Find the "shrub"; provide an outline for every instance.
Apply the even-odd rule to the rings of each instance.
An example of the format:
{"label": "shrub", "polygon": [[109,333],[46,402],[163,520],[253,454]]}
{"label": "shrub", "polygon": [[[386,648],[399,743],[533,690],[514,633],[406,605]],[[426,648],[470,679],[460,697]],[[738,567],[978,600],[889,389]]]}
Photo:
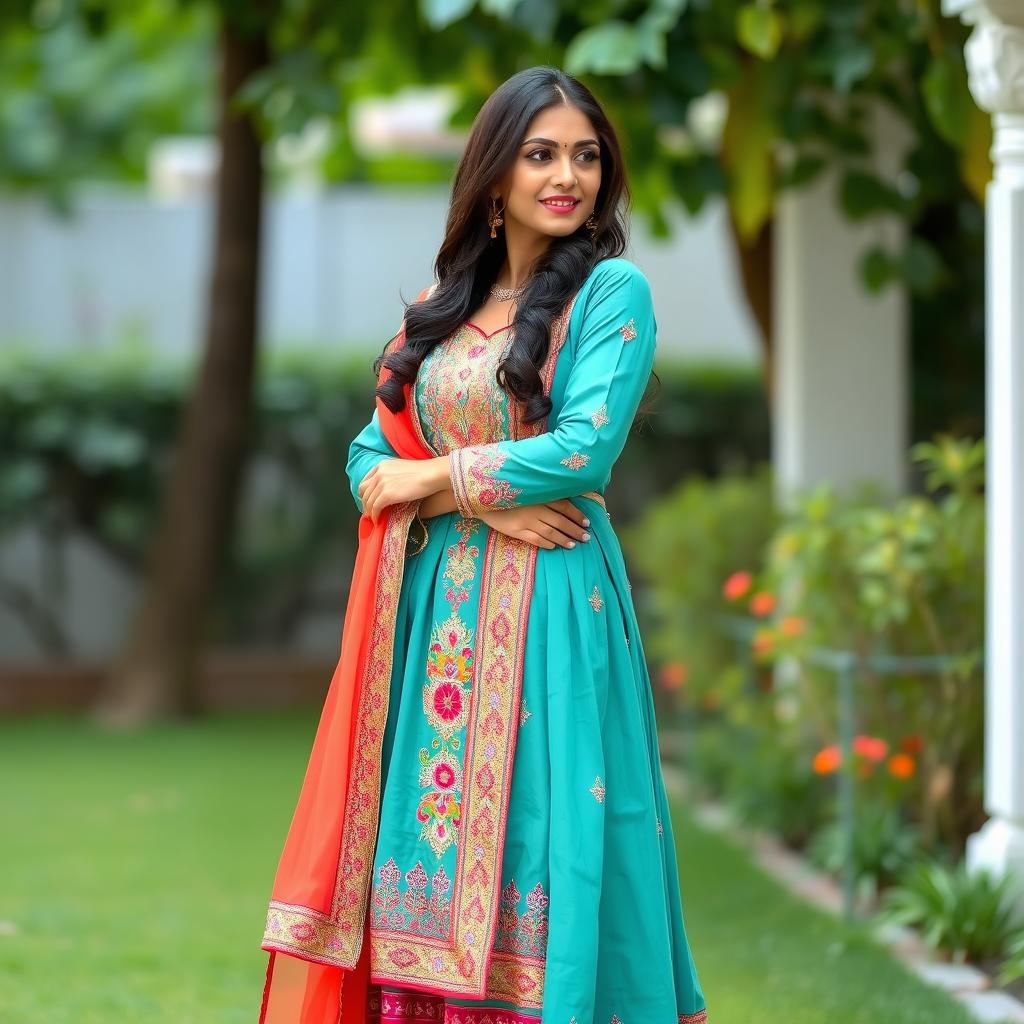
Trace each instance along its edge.
{"label": "shrub", "polygon": [[996,879],[987,871],[968,872],[963,862],[952,868],[938,862],[919,862],[910,868],[898,884],[883,894],[882,920],[918,927],[929,945],[947,954],[955,961],[977,961],[1004,956],[1021,924],[1011,902],[1010,875]]}
{"label": "shrub", "polygon": [[[881,890],[894,884],[920,855],[920,839],[918,829],[911,823],[905,821],[898,808],[873,801],[861,801],[857,808],[852,847],[852,862],[855,881],[861,901],[875,904]],[[810,860],[837,876],[843,871],[846,853],[841,822],[831,822],[814,835],[808,847]]]}
{"label": "shrub", "polygon": [[984,820],[981,793],[983,718],[981,674],[984,622],[984,544],[983,443],[940,437],[933,443],[914,446],[913,455],[924,466],[927,494],[906,496],[886,505],[863,494],[842,496],[824,484],[798,501],[770,542],[767,564],[752,585],[779,595],[770,621],[762,623],[755,658],[766,664],[787,663],[787,698],[825,744],[838,731],[834,672],[817,667],[811,653],[817,648],[844,650],[863,658],[885,655],[933,658],[927,670],[903,669],[882,675],[863,665],[856,673],[856,709],[861,730],[884,735],[892,724],[926,739],[906,790],[927,845],[946,842],[959,853],[966,839]]}
{"label": "shrub", "polygon": [[[716,619],[729,608],[722,591],[722,581],[731,573],[759,563],[775,524],[769,466],[762,464],[749,476],[727,474],[717,481],[695,476],[678,485],[657,502],[651,502],[637,521],[621,530],[622,545],[647,584],[640,595],[645,622],[645,651],[662,668],[657,674],[656,700],[660,716],[667,719],[686,708],[712,718],[724,699],[724,690],[732,695],[743,680],[731,668],[737,664],[735,641],[719,628]],[[681,688],[663,685],[672,675],[663,670],[672,665],[684,665],[686,683]]]}
{"label": "shrub", "polygon": [[[129,574],[140,576],[157,518],[193,368],[157,357],[147,345],[129,343],[54,357],[8,346],[0,351],[0,543],[23,531],[42,532],[47,555],[46,582],[35,587],[0,579],[0,598],[48,654],[74,654],[58,615],[60,581],[70,572],[64,564],[72,539],[87,539]],[[354,555],[357,513],[344,475],[348,446],[373,409],[372,351],[345,351],[324,344],[315,350],[268,349],[261,358],[244,498],[210,618],[210,637],[221,642],[289,646],[310,608],[343,611],[345,570]],[[697,468],[712,473],[727,465],[743,465],[765,455],[767,411],[754,370],[658,364],[663,386],[653,414],[633,430],[628,457],[620,461],[608,494],[616,523],[627,523],[634,510],[681,474]]]}

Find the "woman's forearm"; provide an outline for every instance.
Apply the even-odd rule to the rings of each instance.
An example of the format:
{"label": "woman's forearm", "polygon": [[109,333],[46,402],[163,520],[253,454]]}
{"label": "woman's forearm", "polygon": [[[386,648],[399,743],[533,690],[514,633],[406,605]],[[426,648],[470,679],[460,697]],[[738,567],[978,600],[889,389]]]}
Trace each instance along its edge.
{"label": "woman's forearm", "polygon": [[427,473],[432,492],[422,499],[419,509],[419,514],[422,519],[430,518],[448,512],[457,511],[457,505],[451,486],[448,456],[442,456],[429,459],[424,467]]}
{"label": "woman's forearm", "polygon": [[423,499],[419,507],[419,513],[421,520],[457,510],[454,494],[449,485]]}

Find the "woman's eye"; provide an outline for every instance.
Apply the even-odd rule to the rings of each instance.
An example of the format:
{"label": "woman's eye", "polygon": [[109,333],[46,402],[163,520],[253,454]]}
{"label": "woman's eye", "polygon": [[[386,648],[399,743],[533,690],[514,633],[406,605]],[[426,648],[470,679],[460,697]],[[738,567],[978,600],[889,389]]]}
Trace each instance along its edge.
{"label": "woman's eye", "polygon": [[[599,159],[599,154],[592,150],[586,150],[577,155],[585,158],[583,162],[592,162]],[[537,150],[528,154],[527,159],[532,159],[538,156],[549,157],[549,152],[546,150]]]}

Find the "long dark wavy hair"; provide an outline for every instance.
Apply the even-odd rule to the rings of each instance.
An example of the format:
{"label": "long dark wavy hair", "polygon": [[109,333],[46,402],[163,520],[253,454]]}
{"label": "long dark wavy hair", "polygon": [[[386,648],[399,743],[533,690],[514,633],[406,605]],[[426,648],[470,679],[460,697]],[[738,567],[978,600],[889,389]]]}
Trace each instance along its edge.
{"label": "long dark wavy hair", "polygon": [[392,374],[375,392],[393,413],[405,407],[404,386],[413,382],[424,358],[438,344],[451,336],[485,301],[507,253],[504,232],[491,239],[488,219],[490,190],[513,165],[531,121],[543,110],[559,104],[573,105],[588,117],[598,135],[602,175],[594,215],[598,225],[592,236],[585,224],[567,237],[555,237],[535,266],[515,311],[512,344],[497,370],[497,384],[522,403],[522,420],[528,424],[548,416],[553,403],[544,393],[540,372],[549,351],[551,324],[599,260],[622,255],[628,242],[627,216],[630,199],[620,148],[613,127],[592,92],[577,79],[553,66],[535,66],[516,73],[494,91],[476,116],[466,146],[455,173],[444,238],[434,264],[437,287],[430,299],[405,304],[405,344],[392,351],[393,337],[373,365],[377,375],[384,364]]}

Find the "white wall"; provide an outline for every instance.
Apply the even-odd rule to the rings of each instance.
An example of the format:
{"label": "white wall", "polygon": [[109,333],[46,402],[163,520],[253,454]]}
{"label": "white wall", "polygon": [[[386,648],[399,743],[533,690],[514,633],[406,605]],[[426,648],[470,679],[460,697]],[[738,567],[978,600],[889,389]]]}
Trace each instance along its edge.
{"label": "white wall", "polygon": [[[81,192],[73,220],[58,221],[38,199],[0,197],[0,345],[20,337],[49,352],[101,345],[126,332],[140,333],[168,354],[188,354],[201,342],[208,281],[211,223],[209,201],[199,198],[163,202],[143,192],[93,186]],[[318,193],[287,192],[268,199],[263,299],[264,336],[268,345],[327,342],[379,349],[399,326],[402,296],[409,300],[433,279],[432,262],[442,236],[448,197],[447,188],[392,188],[350,185]],[[750,362],[758,358],[755,330],[740,295],[722,206],[713,204],[698,219],[676,218],[676,236],[668,242],[651,239],[636,221],[630,255],[647,272],[653,286],[662,352],[688,358],[718,358]]]}

